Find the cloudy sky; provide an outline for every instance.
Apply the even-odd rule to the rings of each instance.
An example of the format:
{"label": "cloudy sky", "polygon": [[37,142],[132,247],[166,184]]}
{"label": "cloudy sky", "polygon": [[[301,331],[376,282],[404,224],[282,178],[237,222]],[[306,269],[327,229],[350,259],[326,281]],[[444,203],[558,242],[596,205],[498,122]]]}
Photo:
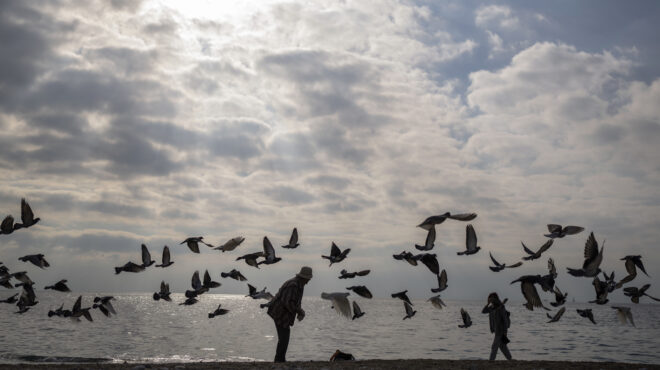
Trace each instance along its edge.
{"label": "cloudy sky", "polygon": [[[372,269],[372,273],[359,281],[380,297],[406,288],[416,298],[428,297],[436,279],[424,266],[413,267],[390,256],[424,242],[425,231],[415,226],[428,216],[446,212],[478,212],[473,223],[483,250],[474,256],[456,256],[465,244],[465,223],[449,221],[439,226],[435,252],[450,278],[446,299],[483,299],[490,290],[520,300],[518,287],[507,284],[522,274],[545,274],[547,257],[498,274],[488,271],[489,251],[501,262],[513,263],[522,257],[521,240],[534,250],[543,244],[547,223],[582,225],[588,232],[558,240],[549,251],[561,273],[557,285],[579,300],[594,299],[590,280],[568,277],[565,267],[581,267],[585,239],[592,230],[600,243],[606,238],[604,268],[620,278],[626,275],[621,256],[640,253],[651,277],[639,276],[632,284],[652,283],[651,293],[660,293],[660,190],[660,48],[657,42],[660,6],[657,2],[570,1],[540,2],[327,1],[314,2],[132,1],[2,1],[0,12],[0,212],[20,218],[20,199],[25,196],[42,222],[30,229],[0,236],[0,259],[13,271],[27,270],[39,287],[66,277],[76,292],[155,291],[163,279],[177,292],[188,288],[192,271],[208,269],[219,281],[219,272],[237,268],[256,286],[274,290],[303,265],[312,265],[315,275],[306,294],[343,290],[347,281],[336,279],[340,270]],[[140,243],[146,243],[157,260],[164,245],[170,246],[175,264],[169,269],[114,276],[113,267],[140,260]],[[258,270],[233,259],[244,253],[258,251],[266,234],[284,260]],[[179,244],[186,237],[202,235],[213,245],[239,235],[247,239],[236,251],[223,254],[205,247],[198,256]],[[328,254],[331,242],[352,250],[347,260],[330,268],[320,254]],[[18,256],[43,252],[53,266],[44,271],[17,261]],[[293,227],[299,227],[301,247],[293,251],[281,249]],[[218,293],[244,293],[245,284],[223,278]],[[619,290],[613,300],[624,299]]]}

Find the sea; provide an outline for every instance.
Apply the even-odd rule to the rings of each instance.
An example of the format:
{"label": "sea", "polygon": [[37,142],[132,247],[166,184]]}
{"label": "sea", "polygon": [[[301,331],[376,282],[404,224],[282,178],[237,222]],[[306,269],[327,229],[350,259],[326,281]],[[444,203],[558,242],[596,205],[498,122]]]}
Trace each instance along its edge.
{"label": "sea", "polygon": [[[151,293],[114,294],[113,305],[118,314],[107,318],[98,310],[92,310],[93,322],[56,317],[48,317],[47,313],[63,304],[70,309],[79,294],[39,291],[37,295],[39,303],[24,314],[16,314],[16,305],[0,304],[0,363],[84,363],[102,361],[121,363],[179,363],[216,361],[273,361],[277,339],[273,321],[259,305],[266,302],[239,295],[203,294],[198,303],[190,306],[178,305],[186,299],[182,294],[172,294],[172,302],[154,301]],[[447,307],[440,310],[424,300],[412,300],[416,314],[410,319],[403,320],[405,310],[401,299],[355,299],[366,314],[355,321],[342,317],[332,307],[331,302],[317,297],[305,297],[302,304],[307,317],[293,326],[287,356],[288,361],[327,361],[337,349],[350,353],[358,360],[375,359],[488,359],[493,336],[489,330],[488,315],[480,313],[484,302],[446,300]],[[566,312],[559,322],[547,323],[546,310],[527,311],[519,302],[509,302],[506,307],[511,313],[510,341],[509,348],[514,358],[525,360],[609,361],[660,364],[660,304],[621,304],[631,307],[636,327],[619,322],[615,311],[609,304],[602,306],[584,303],[566,303]],[[473,325],[465,329],[459,328],[461,307],[471,315]],[[592,308],[596,325],[576,313],[577,308]],[[207,316],[219,305],[230,311],[226,314],[212,318]],[[83,295],[83,307],[91,306],[94,294]]]}

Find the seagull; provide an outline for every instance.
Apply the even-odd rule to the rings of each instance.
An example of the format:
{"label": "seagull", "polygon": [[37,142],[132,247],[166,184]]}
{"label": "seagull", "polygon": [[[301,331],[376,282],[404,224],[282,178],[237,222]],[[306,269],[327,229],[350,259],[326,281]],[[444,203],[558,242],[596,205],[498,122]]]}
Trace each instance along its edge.
{"label": "seagull", "polygon": [[266,287],[264,287],[261,291],[257,291],[256,288],[249,284],[246,285],[248,285],[249,293],[246,297],[248,296],[254,299],[265,299],[269,301],[273,299],[273,295],[270,293],[266,291]]}
{"label": "seagull", "polygon": [[550,316],[547,312],[546,315],[551,320],[547,322],[549,323],[554,322],[560,321],[559,320],[562,316],[564,313],[566,309],[566,307],[562,307],[554,316]]}
{"label": "seagull", "polygon": [[18,299],[16,298],[18,295],[18,293],[15,293],[15,294],[5,299],[1,299],[0,302],[1,303],[5,303],[12,304],[16,302],[17,302]]}
{"label": "seagull", "polygon": [[525,275],[511,282],[512,285],[517,282],[521,282],[521,290],[523,295],[527,302],[523,305],[529,310],[533,310],[534,307],[544,308],[545,310],[549,310],[548,308],[544,307],[542,302],[534,285],[536,283],[540,284],[541,279],[541,275]]}
{"label": "seagull", "polygon": [[441,310],[444,307],[442,306],[446,307],[446,305],[441,299],[439,294],[428,299],[427,301],[430,301],[432,305],[436,308]]}
{"label": "seagull", "polygon": [[360,296],[370,299],[373,297],[372,294],[366,286],[362,285],[358,286],[354,286],[348,287],[345,289],[351,290]]}
{"label": "seagull", "polygon": [[439,274],[439,264],[437,260],[436,254],[423,253],[421,254],[415,255],[413,258],[417,260],[422,262],[432,273],[436,275]]}
{"label": "seagull", "polygon": [[141,244],[142,262],[143,260],[142,266],[146,268],[150,266],[155,263],[155,261],[151,259],[151,256],[145,244]]}
{"label": "seagull", "polygon": [[93,320],[89,311],[92,307],[81,308],[81,302],[82,296],[79,296],[74,305],[71,311],[71,317],[79,320],[80,317],[83,316],[89,321],[93,321]]}
{"label": "seagull", "polygon": [[406,313],[406,316],[402,319],[404,320],[410,318],[412,318],[416,313],[417,312],[413,310],[412,305],[405,301],[403,302]]}
{"label": "seagull", "polygon": [[255,252],[253,253],[247,254],[236,258],[237,261],[241,259],[244,259],[247,265],[255,267],[258,268],[259,263],[255,260],[260,257],[264,257],[264,252]]}
{"label": "seagull", "polygon": [[195,298],[195,297],[204,293],[208,291],[208,287],[204,287],[199,277],[199,272],[195,271],[192,276],[191,281],[191,285],[193,289],[194,290],[186,290],[184,295],[188,298]]}
{"label": "seagull", "polygon": [[635,327],[635,326],[632,314],[631,309],[630,307],[612,306],[612,308],[617,310],[617,316],[620,322],[627,325],[628,320],[632,326]]}
{"label": "seagull", "polygon": [[599,267],[602,261],[603,257],[604,241],[599,253],[598,248],[598,244],[592,231],[585,244],[584,253],[585,260],[581,269],[575,269],[567,268],[569,274],[578,277],[584,276],[585,277],[594,277],[599,274],[601,270]]}
{"label": "seagull", "polygon": [[275,256],[275,250],[268,238],[265,236],[263,239],[263,247],[265,260],[258,263],[258,265],[263,264],[268,264],[268,265],[276,263],[280,261],[282,259],[280,258]]}
{"label": "seagull", "polygon": [[646,296],[656,301],[660,301],[660,299],[656,298],[653,297],[647,294],[646,295],[646,291],[650,286],[650,284],[645,284],[640,288],[632,287],[628,287],[624,288],[624,295],[630,297],[632,302],[637,304],[642,296]]}
{"label": "seagull", "polygon": [[104,296],[100,297],[94,297],[93,301],[94,303],[92,308],[96,309],[98,308],[107,318],[114,314],[115,315],[117,314],[115,310],[110,301],[116,299],[112,296]]}
{"label": "seagull", "polygon": [[466,227],[466,250],[461,252],[457,252],[457,255],[469,255],[477,253],[481,248],[480,246],[477,246],[477,237],[473,227],[470,223]]}
{"label": "seagull", "polygon": [[407,290],[400,292],[392,294],[391,293],[392,298],[398,298],[410,304],[411,305],[413,305],[407,295]]}
{"label": "seagull", "polygon": [[209,316],[207,317],[212,318],[216,316],[223,315],[229,312],[229,310],[221,308],[221,304],[219,304],[217,308],[212,312],[207,315]]}
{"label": "seagull", "polygon": [[526,260],[532,260],[540,258],[542,253],[548,250],[552,245],[554,241],[555,240],[551,239],[547,241],[537,250],[539,251],[535,252],[531,250],[521,241],[522,246],[524,250],[529,256],[526,256],[521,259]]}
{"label": "seagull", "polygon": [[637,273],[637,268],[639,268],[644,274],[648,276],[641,260],[641,255],[628,255],[620,260],[625,260],[625,267],[628,275],[616,284],[616,289],[620,288],[624,284],[631,281],[636,277]]}
{"label": "seagull", "polygon": [[361,317],[366,313],[362,311],[357,303],[357,301],[353,301],[352,303],[353,309],[353,315],[352,320],[354,320]]}
{"label": "seagull", "polygon": [[14,230],[17,230],[21,228],[27,228],[39,222],[41,218],[35,218],[32,210],[30,206],[23,197],[21,200],[21,219],[22,223],[16,223],[14,226]]}
{"label": "seagull", "polygon": [[169,289],[169,284],[167,284],[163,281],[161,281],[160,287],[160,291],[153,294],[153,299],[156,301],[162,299],[166,301],[171,302],[170,294],[171,294],[170,290]]}
{"label": "seagull", "polygon": [[550,234],[545,234],[543,235],[551,239],[558,238],[562,238],[567,235],[572,235],[577,234],[583,231],[584,229],[583,227],[575,226],[566,226],[562,228],[562,226],[557,224],[548,224],[547,227]]}
{"label": "seagull", "polygon": [[27,255],[19,258],[17,259],[23,262],[29,262],[38,267],[43,269],[50,266],[48,262],[44,259],[44,254],[36,254],[32,255]]}
{"label": "seagull", "polygon": [[477,213],[468,213],[451,215],[449,211],[445,213],[440,215],[431,216],[424,220],[421,224],[416,226],[424,229],[428,230],[434,225],[443,223],[447,218],[462,221],[470,221],[477,217]]}
{"label": "seagull", "polygon": [[192,252],[196,253],[200,253],[199,247],[199,243],[206,244],[203,242],[203,238],[204,237],[201,236],[197,237],[190,237],[186,239],[182,242],[179,244],[183,244],[185,243]]}
{"label": "seagull", "polygon": [[421,245],[415,244],[415,248],[422,251],[426,251],[430,250],[434,247],[434,243],[436,238],[436,234],[435,225],[431,225],[428,229],[428,231],[427,236],[425,241],[425,245]]}
{"label": "seagull", "polygon": [[245,238],[240,236],[231,239],[226,242],[222,245],[218,247],[217,247],[212,248],[216,250],[220,250],[223,252],[231,251],[233,250],[241,244],[245,239]]}
{"label": "seagull", "polygon": [[159,265],[155,265],[155,267],[160,267],[165,268],[172,265],[175,262],[171,261],[171,260],[169,247],[165,245],[163,249],[162,256],[162,263]]}
{"label": "seagull", "polygon": [[555,302],[551,302],[550,304],[554,307],[558,307],[562,305],[566,302],[567,293],[562,293],[560,289],[556,286],[555,286],[553,291],[555,295]]}
{"label": "seagull", "polygon": [[406,251],[402,251],[400,254],[396,254],[392,257],[397,260],[404,260],[408,262],[410,264],[414,266],[417,266],[417,262],[414,258],[414,255],[410,252]]}
{"label": "seagull", "polygon": [[245,281],[247,280],[238,270],[234,269],[232,269],[229,273],[221,272],[221,276],[222,278],[226,278],[229,277],[238,281]]}
{"label": "seagull", "polygon": [[340,250],[334,242],[332,242],[330,256],[328,256],[322,255],[321,257],[330,261],[330,267],[333,263],[337,263],[343,261],[351,250],[352,249],[348,248],[343,251]]}
{"label": "seagull", "polygon": [[350,293],[344,292],[324,293],[324,291],[321,295],[322,299],[330,300],[335,311],[340,314],[347,318],[351,316],[351,307],[349,302],[347,298]]}
{"label": "seagull", "polygon": [[299,246],[298,239],[298,235],[297,228],[294,227],[288,244],[286,245],[282,245],[282,248],[286,248],[291,249],[295,248]]}
{"label": "seagull", "polygon": [[14,227],[14,220],[13,216],[9,215],[7,215],[0,224],[0,234],[10,234],[15,230]]}
{"label": "seagull", "polygon": [[72,292],[66,284],[67,280],[63,279],[52,285],[48,286],[47,286],[43,289],[50,289],[55,290],[61,292]]}
{"label": "seagull", "polygon": [[444,291],[447,287],[447,274],[445,270],[443,269],[441,273],[437,276],[436,274],[439,288],[432,288],[431,291],[435,293],[438,293]]}
{"label": "seagull", "polygon": [[120,267],[115,267],[115,274],[118,274],[123,271],[136,273],[141,272],[145,270],[145,268],[143,265],[139,265],[129,261],[124,265]]}
{"label": "seagull", "polygon": [[582,309],[577,309],[577,313],[581,316],[587,318],[594,324],[596,324],[592,311],[592,309],[588,309],[580,310]]}
{"label": "seagull", "polygon": [[472,324],[472,322],[469,314],[462,308],[461,308],[460,312],[462,317],[463,325],[458,325],[459,328],[467,328],[471,326]]}
{"label": "seagull", "polygon": [[490,269],[495,272],[498,272],[508,267],[509,268],[513,268],[518,267],[522,265],[522,262],[518,262],[510,266],[508,266],[505,264],[501,264],[496,260],[494,258],[490,252],[489,253],[490,257],[495,266],[489,266]]}

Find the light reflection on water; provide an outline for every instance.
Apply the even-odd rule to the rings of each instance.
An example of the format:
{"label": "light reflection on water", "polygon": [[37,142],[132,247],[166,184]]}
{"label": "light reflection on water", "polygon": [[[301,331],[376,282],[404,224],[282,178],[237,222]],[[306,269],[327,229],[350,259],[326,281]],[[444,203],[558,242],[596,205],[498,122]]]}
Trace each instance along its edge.
{"label": "light reflection on water", "polygon": [[[14,314],[15,306],[0,304],[0,361],[5,363],[54,357],[54,361],[103,358],[133,362],[245,361],[272,361],[277,339],[273,322],[258,305],[263,302],[241,296],[205,294],[194,306],[178,306],[184,299],[183,294],[172,294],[173,302],[153,301],[150,294],[129,294],[115,295],[114,306],[119,316],[105,318],[98,310],[93,310],[94,323],[46,316],[48,311],[61,305],[71,306],[78,295],[38,291],[39,304],[23,315]],[[492,336],[489,331],[487,315],[481,315],[482,302],[446,302],[448,307],[439,311],[423,300],[413,301],[417,313],[412,319],[403,321],[405,314],[402,302],[394,299],[358,299],[361,307],[367,314],[354,322],[339,317],[330,306],[330,302],[314,297],[305,297],[302,305],[307,313],[305,320],[294,325],[287,355],[288,360],[327,360],[336,349],[351,352],[357,359],[399,359],[422,358],[451,359],[483,359],[488,357]],[[659,363],[660,305],[643,304],[631,305],[637,328],[620,324],[613,309],[608,305],[567,304],[567,311],[559,322],[550,324],[542,311],[528,311],[519,304],[510,303],[506,306],[511,311],[510,348],[514,358],[532,360],[579,360]],[[466,330],[458,328],[461,306],[469,312],[474,325]],[[576,314],[575,308],[593,308],[597,326]],[[206,316],[220,304],[231,311],[227,314],[211,319]],[[91,305],[93,294],[83,297],[83,306]]]}

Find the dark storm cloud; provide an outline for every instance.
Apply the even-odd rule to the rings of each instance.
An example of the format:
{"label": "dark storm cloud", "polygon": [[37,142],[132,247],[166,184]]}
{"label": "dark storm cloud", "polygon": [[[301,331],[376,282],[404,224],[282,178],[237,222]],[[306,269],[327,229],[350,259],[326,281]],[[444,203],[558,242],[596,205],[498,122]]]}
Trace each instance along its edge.
{"label": "dark storm cloud", "polygon": [[284,185],[282,186],[275,186],[264,190],[264,194],[265,194],[272,199],[277,201],[281,203],[286,203],[295,205],[308,203],[312,202],[315,198],[313,195],[305,191],[294,188],[294,187]]}

